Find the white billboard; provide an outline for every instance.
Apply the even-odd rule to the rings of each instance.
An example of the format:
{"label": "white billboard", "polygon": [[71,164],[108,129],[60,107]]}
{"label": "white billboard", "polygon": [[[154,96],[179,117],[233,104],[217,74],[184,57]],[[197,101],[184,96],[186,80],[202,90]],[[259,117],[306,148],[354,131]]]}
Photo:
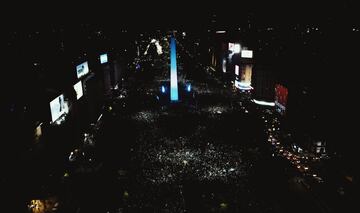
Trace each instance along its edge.
{"label": "white billboard", "polygon": [[235,65],[235,74],[238,75],[239,75],[239,66],[237,65]]}
{"label": "white billboard", "polygon": [[101,55],[100,56],[100,63],[103,64],[108,62],[108,58],[107,54],[103,54]]}
{"label": "white billboard", "polygon": [[236,54],[240,53],[241,49],[241,48],[240,44],[236,43],[234,46],[234,53]]}
{"label": "white billboard", "polygon": [[54,122],[58,119],[64,114],[68,112],[68,108],[67,104],[64,99],[64,95],[62,93],[61,95],[57,97],[53,100],[50,102],[50,106],[51,116],[52,122]]}
{"label": "white billboard", "polygon": [[76,83],[73,87],[76,93],[77,100],[81,98],[83,96],[83,92],[82,83],[80,80],[78,83]]}
{"label": "white billboard", "polygon": [[242,50],[241,53],[241,57],[244,58],[253,58],[253,51],[251,50]]}
{"label": "white billboard", "polygon": [[77,66],[76,65],[77,77],[80,78],[88,73],[89,73],[88,63],[87,61],[83,63]]}

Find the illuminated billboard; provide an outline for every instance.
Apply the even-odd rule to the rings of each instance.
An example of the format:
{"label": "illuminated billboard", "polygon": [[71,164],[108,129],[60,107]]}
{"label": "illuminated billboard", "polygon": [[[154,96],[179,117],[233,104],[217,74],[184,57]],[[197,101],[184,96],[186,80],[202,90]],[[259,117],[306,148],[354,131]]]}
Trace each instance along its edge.
{"label": "illuminated billboard", "polygon": [[241,65],[240,79],[240,83],[243,89],[247,90],[252,89],[251,85],[252,73],[252,65],[243,65],[242,67]]}
{"label": "illuminated billboard", "polygon": [[275,105],[276,111],[278,111],[281,115],[285,114],[286,107],[287,103],[288,93],[288,89],[285,87],[279,84],[276,84],[275,87]]}
{"label": "illuminated billboard", "polygon": [[228,43],[228,50],[232,53],[240,53],[241,49],[241,45],[238,43]]}
{"label": "illuminated billboard", "polygon": [[103,64],[108,62],[108,58],[107,54],[103,54],[101,55],[100,56],[100,63]]}
{"label": "illuminated billboard", "polygon": [[241,53],[241,57],[244,58],[253,58],[253,51],[251,50],[242,50]]}
{"label": "illuminated billboard", "polygon": [[76,65],[77,77],[80,78],[85,75],[89,73],[88,62],[85,62],[81,64],[77,66]]}
{"label": "illuminated billboard", "polygon": [[236,43],[234,46],[234,51],[233,51],[235,54],[240,53],[241,49],[241,48],[240,44]]}
{"label": "illuminated billboard", "polygon": [[64,95],[63,94],[57,97],[53,100],[50,103],[51,121],[54,122],[58,119],[64,114],[68,112],[68,106],[64,99]]}
{"label": "illuminated billboard", "polygon": [[235,65],[235,73],[238,77],[239,73],[239,66],[237,65]]}
{"label": "illuminated billboard", "polygon": [[83,96],[83,92],[82,83],[80,80],[78,83],[76,83],[73,87],[76,93],[77,100],[81,98]]}

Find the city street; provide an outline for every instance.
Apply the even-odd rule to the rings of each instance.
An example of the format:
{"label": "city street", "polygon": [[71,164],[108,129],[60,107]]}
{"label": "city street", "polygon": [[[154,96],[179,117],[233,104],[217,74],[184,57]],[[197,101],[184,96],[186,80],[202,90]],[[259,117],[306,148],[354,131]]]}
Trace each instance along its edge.
{"label": "city street", "polygon": [[[95,158],[104,164],[99,170],[89,174],[70,174],[71,188],[76,190],[76,198],[79,202],[79,212],[86,212],[96,209],[100,212],[261,212],[324,212],[313,202],[301,202],[298,197],[309,192],[305,189],[295,189],[299,184],[291,181],[295,173],[289,163],[272,157],[271,146],[267,142],[263,124],[257,108],[248,97],[248,94],[218,84],[209,76],[204,82],[198,82],[194,79],[185,79],[192,82],[194,96],[183,96],[178,104],[161,103],[153,96],[164,96],[168,99],[168,95],[155,90],[161,86],[150,83],[139,84],[136,80],[126,88],[128,96],[113,102],[103,116],[103,123],[98,131],[95,148],[96,152]],[[166,69],[154,78],[164,77],[168,71],[167,66],[158,66],[154,70]],[[179,64],[185,64],[191,59],[186,59],[186,55],[179,55]],[[167,57],[163,56],[162,63],[167,64]],[[137,93],[131,94],[136,88],[141,88]],[[206,70],[196,69],[206,74]]]}
{"label": "city street", "polygon": [[[336,121],[336,116],[342,119],[356,118],[348,104],[357,96],[346,97],[356,84],[348,83],[350,70],[356,71],[355,51],[360,27],[350,15],[357,12],[347,1],[343,3],[303,5],[305,7],[289,7],[271,2],[264,6],[241,3],[236,12],[221,9],[211,10],[202,7],[194,13],[175,7],[167,12],[155,3],[157,9],[145,15],[137,8],[126,8],[131,14],[122,13],[112,21],[98,17],[99,24],[78,23],[60,24],[20,24],[4,28],[4,64],[1,115],[3,122],[0,187],[1,196],[10,212],[45,213],[198,213],[204,212],[293,213],[315,212],[320,213],[357,212],[358,174],[356,163],[357,150],[351,134],[355,133],[353,122]],[[344,90],[339,83],[339,70],[346,70]]]}

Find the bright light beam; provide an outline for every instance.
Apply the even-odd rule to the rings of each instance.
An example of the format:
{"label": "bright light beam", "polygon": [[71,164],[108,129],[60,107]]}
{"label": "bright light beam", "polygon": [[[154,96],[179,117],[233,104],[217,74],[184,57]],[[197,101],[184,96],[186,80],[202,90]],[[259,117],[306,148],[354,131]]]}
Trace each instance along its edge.
{"label": "bright light beam", "polygon": [[270,106],[275,106],[275,103],[273,102],[260,101],[255,99],[253,99],[253,102],[259,105]]}
{"label": "bright light beam", "polygon": [[170,68],[170,72],[171,70],[170,77],[170,100],[173,101],[178,101],[178,88],[177,75],[177,71],[176,52],[176,42],[174,37],[171,37],[170,48],[170,61],[171,59]]}

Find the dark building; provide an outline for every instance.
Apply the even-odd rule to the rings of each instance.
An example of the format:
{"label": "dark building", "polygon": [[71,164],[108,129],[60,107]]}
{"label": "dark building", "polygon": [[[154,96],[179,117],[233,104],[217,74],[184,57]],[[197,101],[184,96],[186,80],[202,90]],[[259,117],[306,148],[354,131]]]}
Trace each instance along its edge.
{"label": "dark building", "polygon": [[252,80],[254,89],[252,94],[254,99],[259,101],[274,102],[275,92],[275,80],[276,78],[275,73],[272,72],[269,67],[263,66],[257,63],[254,67],[253,76]]}

